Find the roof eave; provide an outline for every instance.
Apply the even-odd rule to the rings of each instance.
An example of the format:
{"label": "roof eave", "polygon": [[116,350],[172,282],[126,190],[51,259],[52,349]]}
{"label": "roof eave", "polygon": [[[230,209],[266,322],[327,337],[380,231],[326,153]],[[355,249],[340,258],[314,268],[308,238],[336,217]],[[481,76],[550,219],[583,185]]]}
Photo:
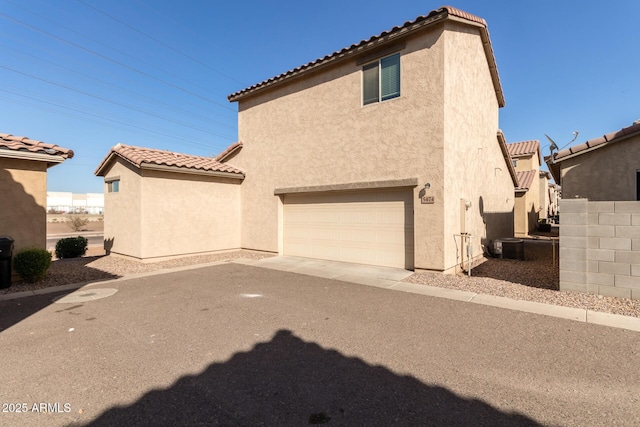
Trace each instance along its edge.
{"label": "roof eave", "polygon": [[201,175],[236,179],[243,180],[246,176],[242,173],[220,171],[215,171],[199,169],[165,165],[160,165],[153,163],[141,162],[140,168],[144,170],[149,170],[169,172],[180,173],[194,175]]}
{"label": "roof eave", "polygon": [[511,160],[511,157],[508,150],[505,137],[501,130],[498,130],[497,134],[497,138],[506,164],[513,182],[514,187],[518,187],[518,181],[514,166]]}
{"label": "roof eave", "polygon": [[42,153],[26,151],[14,150],[2,149],[0,152],[0,157],[24,160],[39,161],[47,163],[47,167],[51,167],[61,163],[67,159],[62,155],[57,155]]}

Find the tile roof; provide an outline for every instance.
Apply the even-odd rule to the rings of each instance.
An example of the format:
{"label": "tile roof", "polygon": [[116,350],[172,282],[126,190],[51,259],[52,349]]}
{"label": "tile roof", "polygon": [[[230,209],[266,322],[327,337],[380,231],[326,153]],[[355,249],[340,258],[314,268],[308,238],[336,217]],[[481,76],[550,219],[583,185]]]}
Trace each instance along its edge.
{"label": "tile roof", "polygon": [[221,163],[213,158],[177,153],[166,150],[162,150],[138,147],[121,144],[117,144],[110,151],[95,171],[95,175],[103,176],[107,165],[114,156],[121,158],[138,168],[142,168],[146,165],[155,165],[171,167],[185,171],[219,172],[232,174],[236,174],[240,177],[244,177],[244,172],[227,164]]}
{"label": "tile roof", "polygon": [[232,144],[228,147],[222,152],[215,157],[216,162],[217,161],[222,162],[229,156],[238,150],[240,150],[243,146],[243,142],[239,141]]}
{"label": "tile roof", "polygon": [[450,6],[444,6],[436,10],[433,10],[426,15],[419,16],[412,21],[408,21],[400,26],[396,26],[391,29],[320,58],[244,89],[234,93],[228,96],[229,101],[234,102],[249,94],[289,79],[327,64],[360,54],[392,40],[396,40],[405,35],[434,23],[450,18],[465,21],[479,27],[497,98],[500,107],[506,105],[496,65],[494,52],[491,44],[486,21],[479,17]]}
{"label": "tile roof", "polygon": [[533,155],[539,150],[540,144],[538,140],[528,140],[530,141],[525,141],[510,143],[507,146],[509,153],[512,157],[520,156]]}
{"label": "tile roof", "polygon": [[606,134],[600,137],[589,140],[583,143],[558,152],[554,155],[553,162],[564,160],[569,157],[573,157],[573,155],[578,155],[583,153],[627,138],[640,133],[640,121],[636,121],[630,126],[621,129],[617,131]]}
{"label": "tile roof", "polygon": [[74,157],[74,153],[72,150],[60,147],[56,145],[45,143],[41,141],[29,139],[28,137],[16,136],[9,134],[0,133],[0,150],[7,150],[27,152],[49,155],[54,156],[59,156],[65,159]]}
{"label": "tile roof", "polygon": [[536,176],[536,170],[530,170],[528,171],[520,171],[516,172],[518,180],[518,185],[515,190],[518,191],[527,191],[531,186]]}

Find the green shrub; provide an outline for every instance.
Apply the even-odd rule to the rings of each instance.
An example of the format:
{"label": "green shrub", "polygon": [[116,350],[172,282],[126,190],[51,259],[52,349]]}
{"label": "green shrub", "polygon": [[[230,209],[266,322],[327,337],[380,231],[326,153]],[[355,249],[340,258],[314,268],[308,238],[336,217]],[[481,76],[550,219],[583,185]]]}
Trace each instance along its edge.
{"label": "green shrub", "polygon": [[85,254],[87,249],[88,241],[85,237],[79,236],[77,237],[72,237],[60,239],[56,244],[55,250],[55,254],[57,258],[72,258],[81,256]]}
{"label": "green shrub", "polygon": [[26,248],[13,257],[13,268],[22,278],[24,280],[31,283],[45,279],[46,272],[50,266],[52,257],[51,253],[43,249],[35,248]]}

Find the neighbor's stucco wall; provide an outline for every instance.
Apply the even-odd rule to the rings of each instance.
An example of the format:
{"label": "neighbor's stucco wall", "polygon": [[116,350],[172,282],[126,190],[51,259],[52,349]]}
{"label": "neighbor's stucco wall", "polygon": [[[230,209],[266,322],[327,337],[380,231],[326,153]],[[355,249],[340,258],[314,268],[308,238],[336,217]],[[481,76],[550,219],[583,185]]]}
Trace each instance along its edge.
{"label": "neighbor's stucco wall", "polygon": [[122,160],[116,159],[105,175],[105,181],[120,176],[119,192],[108,193],[106,182],[104,186],[104,229],[105,249],[118,254],[141,258],[141,195],[141,178],[134,168]]}
{"label": "neighbor's stucco wall", "polygon": [[240,180],[199,175],[190,175],[179,173],[148,170],[142,170],[141,257],[145,259],[235,249],[240,248]]}
{"label": "neighbor's stucco wall", "polygon": [[515,168],[516,172],[520,171],[539,170],[540,166],[540,162],[539,158],[537,154],[533,155],[525,156],[515,158],[516,162]]}
{"label": "neighbor's stucco wall", "polygon": [[14,255],[21,250],[28,247],[34,247],[46,249],[46,201],[47,167],[46,162],[4,158],[0,158],[0,186],[2,194],[0,204],[0,236],[10,236],[14,241]]}
{"label": "neighbor's stucco wall", "polygon": [[[455,269],[467,255],[462,251],[460,237],[454,237],[464,231],[473,235],[473,257],[481,256],[485,247],[495,238],[513,236],[514,185],[497,139],[498,121],[498,105],[486,58],[477,29],[456,23],[447,23],[445,37],[445,71],[444,75],[445,105],[444,124],[445,128],[444,163],[446,180],[444,187],[444,210],[445,214],[444,237],[445,270]],[[471,202],[470,208],[466,209],[461,199]],[[425,208],[418,205],[416,210]]]}
{"label": "neighbor's stucco wall", "polygon": [[562,195],[563,199],[586,198],[592,201],[636,201],[636,173],[640,168],[640,135],[602,147],[590,152],[560,162],[561,170],[561,177]]}
{"label": "neighbor's stucco wall", "polygon": [[[273,191],[278,188],[417,178],[420,185],[414,189],[415,217],[415,267],[442,270],[444,266],[443,250],[444,246],[443,225],[444,195],[443,146],[444,125],[443,106],[444,87],[443,76],[444,45],[441,36],[443,25],[407,40],[405,48],[401,50],[401,97],[383,102],[362,106],[361,66],[353,59],[244,99],[239,104],[239,139],[245,145],[231,164],[249,172],[242,186],[242,247],[275,252],[281,249],[281,202]],[[419,192],[427,181],[431,184],[430,195],[434,195],[436,203],[432,205],[420,205]],[[494,139],[497,128],[492,129]]]}

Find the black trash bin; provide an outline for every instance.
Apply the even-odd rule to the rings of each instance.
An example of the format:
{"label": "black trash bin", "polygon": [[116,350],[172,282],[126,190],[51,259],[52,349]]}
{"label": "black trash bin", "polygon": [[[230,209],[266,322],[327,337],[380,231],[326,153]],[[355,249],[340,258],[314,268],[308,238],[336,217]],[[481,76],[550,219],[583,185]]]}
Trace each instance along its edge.
{"label": "black trash bin", "polygon": [[11,284],[11,274],[12,254],[14,241],[12,238],[4,236],[6,237],[0,237],[0,289],[10,288]]}

